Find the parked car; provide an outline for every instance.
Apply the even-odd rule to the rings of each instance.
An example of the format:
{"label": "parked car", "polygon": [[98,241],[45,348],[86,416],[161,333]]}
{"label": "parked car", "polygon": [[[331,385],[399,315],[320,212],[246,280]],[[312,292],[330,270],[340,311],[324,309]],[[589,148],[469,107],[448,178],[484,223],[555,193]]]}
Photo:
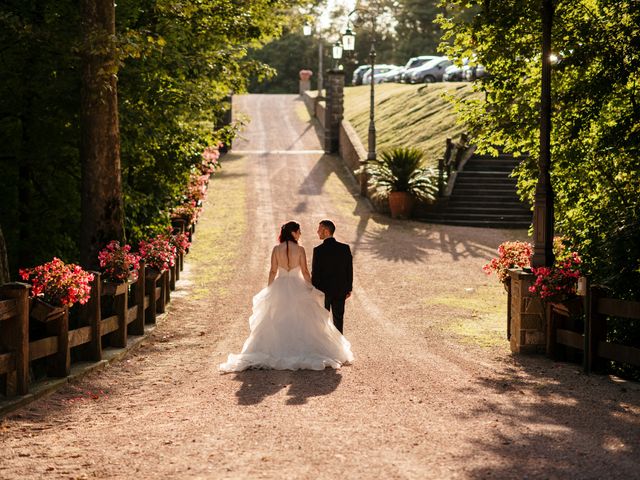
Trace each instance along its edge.
{"label": "parked car", "polygon": [[461,81],[465,80],[465,72],[468,68],[469,58],[463,58],[461,67],[455,64],[446,67],[443,77],[443,81],[448,82],[457,81]]}
{"label": "parked car", "polygon": [[[405,68],[399,66],[387,72],[382,74],[376,75],[376,79],[377,83],[382,83],[395,82],[397,77]],[[379,77],[379,82],[378,80]]]}
{"label": "parked car", "polygon": [[470,66],[465,70],[464,74],[467,81],[473,81],[480,78],[484,77],[488,75],[488,73],[483,65],[478,64],[474,66]]}
{"label": "parked car", "polygon": [[433,60],[437,58],[442,58],[442,57],[430,55],[425,56],[413,57],[407,62],[403,70],[396,81],[405,82],[409,83],[409,77],[414,69],[418,68],[427,62]]}
{"label": "parked car", "polygon": [[438,58],[428,62],[416,69],[410,74],[409,81],[411,83],[430,83],[442,81],[446,67],[450,66],[453,62],[445,58]]}
{"label": "parked car", "polygon": [[451,82],[460,81],[464,80],[463,67],[454,64],[447,67],[446,68],[443,75],[443,82]]}
{"label": "parked car", "polygon": [[[381,75],[386,73],[399,67],[395,65],[380,64],[382,65],[375,65],[373,75],[376,83],[381,83]],[[362,81],[363,84],[371,84],[371,68],[364,74]]]}
{"label": "parked car", "polygon": [[353,85],[362,85],[362,80],[364,75],[366,71],[370,69],[370,65],[361,65],[357,67],[353,73],[352,82]]}

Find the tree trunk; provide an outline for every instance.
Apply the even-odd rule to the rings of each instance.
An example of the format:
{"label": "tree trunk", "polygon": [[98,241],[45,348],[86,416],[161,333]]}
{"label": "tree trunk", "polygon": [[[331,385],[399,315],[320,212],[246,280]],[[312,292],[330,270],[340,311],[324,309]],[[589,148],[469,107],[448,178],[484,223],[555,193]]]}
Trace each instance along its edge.
{"label": "tree trunk", "polygon": [[82,166],[81,247],[81,264],[87,268],[96,269],[98,265],[97,252],[111,240],[124,240],[124,227],[117,97],[117,65],[115,57],[115,11],[114,0],[81,0],[84,49],[82,80],[81,109],[82,142],[81,146]]}
{"label": "tree trunk", "polygon": [[0,225],[0,285],[10,282],[10,274],[9,270],[7,249],[2,230]]}

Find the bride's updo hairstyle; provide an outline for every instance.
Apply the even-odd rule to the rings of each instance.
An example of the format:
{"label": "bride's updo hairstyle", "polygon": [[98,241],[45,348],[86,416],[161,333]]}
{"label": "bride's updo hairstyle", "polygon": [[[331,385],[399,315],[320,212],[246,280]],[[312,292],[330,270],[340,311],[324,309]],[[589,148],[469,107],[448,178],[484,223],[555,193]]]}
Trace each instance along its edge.
{"label": "bride's updo hairstyle", "polygon": [[[279,242],[282,243],[290,241],[294,243],[298,243],[293,236],[293,232],[297,232],[300,230],[300,226],[297,222],[291,221],[282,225],[279,237]],[[286,244],[287,265],[289,262],[289,254],[288,243]]]}
{"label": "bride's updo hairstyle", "polygon": [[283,243],[289,241],[296,243],[298,243],[293,236],[293,232],[297,232],[300,230],[300,226],[297,222],[291,221],[282,225],[281,228],[280,234],[278,239],[280,243]]}

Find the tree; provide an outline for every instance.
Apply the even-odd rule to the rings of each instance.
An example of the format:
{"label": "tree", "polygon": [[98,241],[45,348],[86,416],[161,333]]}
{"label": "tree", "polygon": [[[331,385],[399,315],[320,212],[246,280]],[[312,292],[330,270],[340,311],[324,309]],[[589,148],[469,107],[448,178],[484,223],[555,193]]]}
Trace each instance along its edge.
{"label": "tree", "polygon": [[395,27],[395,57],[403,64],[410,58],[414,56],[436,54],[440,42],[441,34],[440,27],[436,20],[438,16],[442,11],[438,0],[398,0],[395,5],[394,14],[397,23]]}
{"label": "tree", "polygon": [[[556,197],[556,228],[582,255],[589,273],[594,281],[609,285],[617,296],[640,299],[640,126],[640,44],[628,40],[640,38],[640,8],[632,0],[557,0],[551,42],[560,59],[553,73],[552,182]],[[441,19],[445,35],[444,51],[453,58],[470,57],[485,65],[490,75],[475,88],[484,93],[486,100],[470,99],[459,102],[461,120],[468,125],[475,141],[481,150],[495,152],[499,149],[528,155],[518,170],[518,184],[523,198],[532,199],[537,176],[539,109],[541,66],[540,56],[541,32],[539,1],[486,0],[471,7],[466,0],[443,2],[449,11]]]}
{"label": "tree", "polygon": [[86,268],[98,268],[98,251],[111,240],[124,241],[124,220],[121,178],[117,88],[117,72],[115,38],[115,6],[113,0],[83,0],[81,4],[83,28],[83,58],[81,104],[82,147],[81,152],[82,173],[81,230],[80,248],[82,265]]}
{"label": "tree", "polygon": [[[114,210],[102,210],[90,232],[100,221],[110,226],[83,240],[83,244],[94,246],[121,236],[117,188],[117,144],[114,102],[117,98],[125,230],[128,241],[134,243],[169,224],[169,210],[181,201],[191,168],[200,161],[202,149],[233,136],[234,127],[221,128],[218,120],[229,111],[228,95],[245,91],[250,76],[267,68],[246,56],[247,52],[278,36],[292,9],[305,2],[294,0],[251,0],[240,2],[229,0],[118,0],[115,36],[112,10],[99,19],[90,15],[110,6],[101,0],[95,5],[68,0],[7,0],[0,3],[0,218],[9,254],[10,271],[48,261],[55,255],[67,261],[78,262],[81,231],[81,191],[89,200],[113,198]],[[94,176],[85,168],[86,190],[82,187],[81,144],[83,159],[91,154],[110,170]],[[103,104],[90,104],[100,97],[89,95],[92,89],[109,100]],[[86,264],[96,260],[88,250],[82,256]],[[105,136],[100,135],[99,122],[105,122]],[[87,86],[80,95],[84,73]],[[100,210],[99,203],[86,210]],[[107,68],[94,70],[100,62]],[[116,95],[115,72],[119,74]],[[94,198],[89,187],[99,194]],[[84,222],[92,222],[86,213]]]}
{"label": "tree", "polygon": [[4,236],[2,232],[2,228],[0,225],[0,285],[9,282],[10,276],[8,261],[7,247],[5,241]]}

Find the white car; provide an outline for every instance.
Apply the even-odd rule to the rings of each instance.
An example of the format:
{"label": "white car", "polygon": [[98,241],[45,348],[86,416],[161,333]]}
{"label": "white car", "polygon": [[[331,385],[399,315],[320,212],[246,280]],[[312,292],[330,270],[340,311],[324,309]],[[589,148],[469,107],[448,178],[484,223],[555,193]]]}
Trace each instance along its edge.
{"label": "white car", "polygon": [[375,76],[376,83],[394,82],[396,77],[402,72],[403,72],[405,67],[399,66],[393,69],[392,69],[385,73],[381,73]]}
{"label": "white car", "polygon": [[[381,83],[381,75],[387,73],[392,70],[399,68],[398,66],[394,65],[381,64],[374,66],[374,74],[375,83]],[[371,84],[371,68],[363,75],[363,84]]]}

